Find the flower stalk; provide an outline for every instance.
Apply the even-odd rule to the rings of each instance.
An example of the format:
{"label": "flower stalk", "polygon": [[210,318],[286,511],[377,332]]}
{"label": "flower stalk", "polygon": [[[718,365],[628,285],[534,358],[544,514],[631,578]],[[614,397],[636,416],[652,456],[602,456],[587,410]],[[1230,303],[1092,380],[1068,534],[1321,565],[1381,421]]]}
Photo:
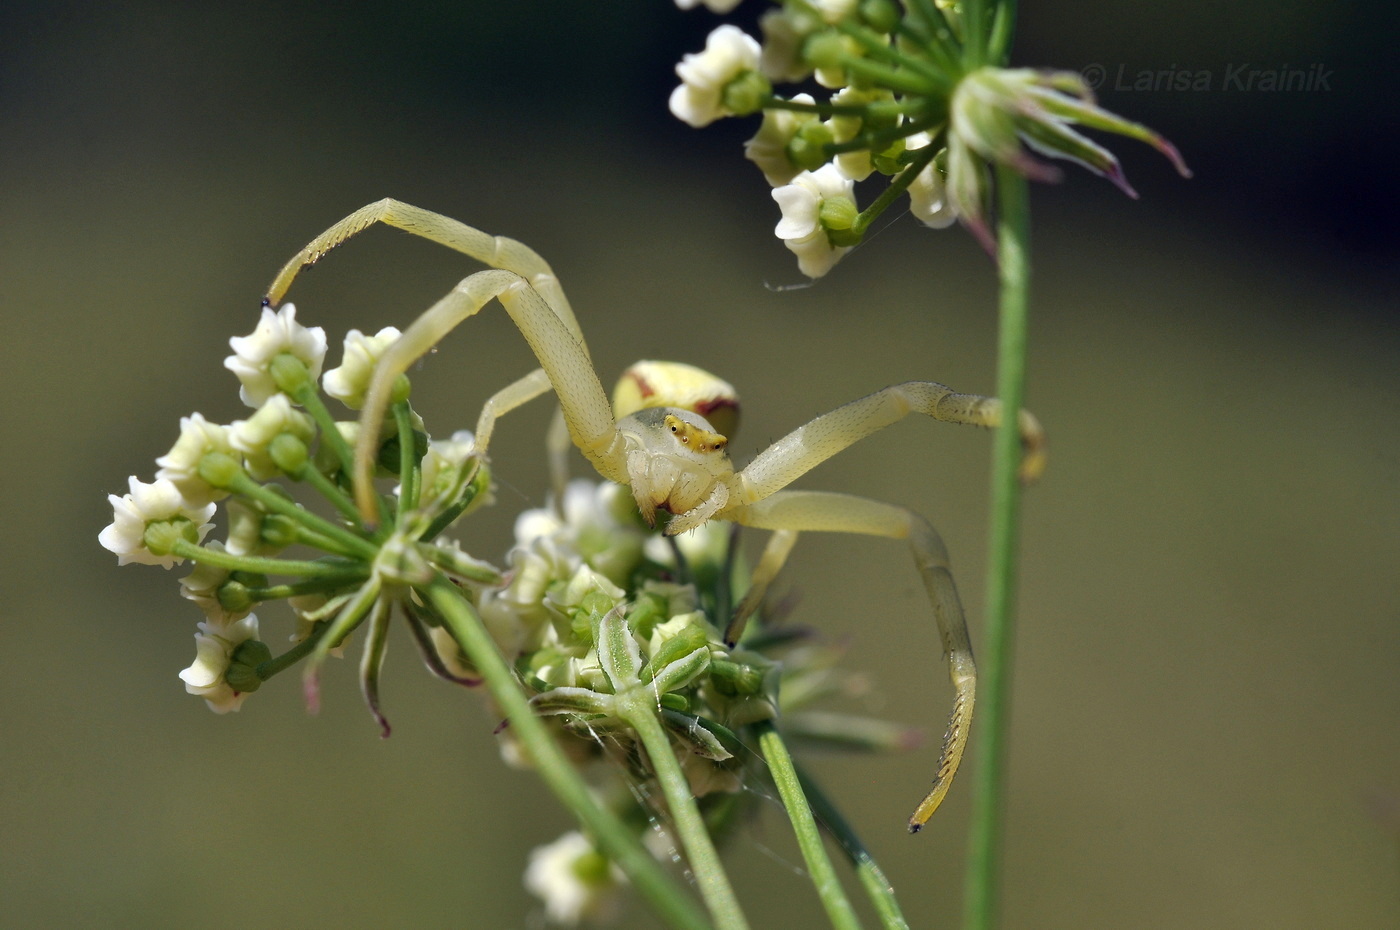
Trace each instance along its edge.
{"label": "flower stalk", "polygon": [[998,395],[1003,403],[1003,420],[995,435],[991,484],[989,552],[984,640],[980,661],[978,736],[972,747],[975,762],[973,806],[964,907],[964,925],[967,930],[988,930],[995,925],[999,878],[1000,847],[1011,679],[1021,483],[1017,474],[1021,450],[1015,424],[1025,393],[1030,267],[1028,183],[1022,175],[1003,166],[996,171],[999,200],[999,284]]}
{"label": "flower stalk", "polygon": [[859,930],[861,925],[836,873],[817,828],[808,798],[783,739],[770,722],[757,726],[760,750],[767,763],[779,795],[788,814],[811,879],[835,930]]}

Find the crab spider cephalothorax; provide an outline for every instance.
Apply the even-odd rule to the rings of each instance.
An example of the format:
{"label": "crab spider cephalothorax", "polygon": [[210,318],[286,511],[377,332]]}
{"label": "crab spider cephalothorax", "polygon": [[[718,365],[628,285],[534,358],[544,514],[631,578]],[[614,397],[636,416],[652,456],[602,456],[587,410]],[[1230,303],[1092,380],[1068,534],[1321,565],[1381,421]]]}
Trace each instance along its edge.
{"label": "crab spider cephalothorax", "polygon": [[[416,319],[380,359],[363,409],[355,462],[357,498],[363,513],[376,514],[371,478],[376,443],[396,379],[450,331],[495,298],[500,301],[538,359],[542,368],[494,396],[483,411],[477,444],[486,444],[494,418],[553,387],[564,424],[552,431],[551,446],[559,459],[571,440],[604,479],[630,486],[642,515],[652,522],[658,509],[673,514],[664,531],[673,535],[719,519],[773,532],[754,571],[753,584],[728,624],[726,639],[733,643],[802,531],[831,531],[881,536],[906,540],[930,598],[956,695],[932,788],[910,818],[910,831],[918,831],[943,800],[964,752],[975,698],[975,669],[966,624],[943,542],[926,520],[905,508],[853,495],[784,489],[810,469],[868,435],[915,412],[944,421],[990,427],[1000,422],[1001,405],[997,399],[959,393],[934,382],[909,382],[886,388],[817,417],[766,448],[744,469],[735,471],[725,447],[737,408],[731,387],[698,369],[662,363],[639,363],[625,375],[611,404],[595,371],[582,332],[549,264],[521,242],[487,234],[446,217],[387,198],[364,207],[328,229],[285,265],[270,287],[264,303],[279,304],[298,272],[350,237],[377,222],[393,226],[467,254],[491,267],[469,276]],[[1022,478],[1033,478],[1043,466],[1043,433],[1034,418],[1022,410],[1019,426],[1025,451]]]}

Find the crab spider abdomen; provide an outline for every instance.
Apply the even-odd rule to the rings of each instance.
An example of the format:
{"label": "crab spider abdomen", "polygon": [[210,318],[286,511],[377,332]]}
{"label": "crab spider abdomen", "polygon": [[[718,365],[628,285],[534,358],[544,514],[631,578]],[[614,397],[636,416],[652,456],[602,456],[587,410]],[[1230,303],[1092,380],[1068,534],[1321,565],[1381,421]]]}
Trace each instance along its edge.
{"label": "crab spider abdomen", "polygon": [[620,420],[640,410],[649,408],[672,407],[694,412],[707,420],[713,430],[725,436],[733,436],[738,424],[739,404],[736,391],[729,383],[699,368],[682,363],[644,360],[631,365],[619,379],[612,396],[614,416]]}

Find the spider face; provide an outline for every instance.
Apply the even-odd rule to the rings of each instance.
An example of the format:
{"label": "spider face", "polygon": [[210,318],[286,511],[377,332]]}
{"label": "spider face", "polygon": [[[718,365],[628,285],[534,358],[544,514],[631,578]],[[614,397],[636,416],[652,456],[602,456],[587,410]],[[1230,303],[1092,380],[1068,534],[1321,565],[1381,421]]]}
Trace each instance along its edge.
{"label": "spider face", "polygon": [[715,431],[707,420],[694,412],[675,407],[654,407],[640,410],[621,419],[617,428],[626,440],[627,471],[634,497],[644,518],[653,524],[658,508],[676,516],[668,527],[668,532],[677,533],[701,525],[729,501],[728,484],[733,475],[733,467],[727,452],[727,438]]}

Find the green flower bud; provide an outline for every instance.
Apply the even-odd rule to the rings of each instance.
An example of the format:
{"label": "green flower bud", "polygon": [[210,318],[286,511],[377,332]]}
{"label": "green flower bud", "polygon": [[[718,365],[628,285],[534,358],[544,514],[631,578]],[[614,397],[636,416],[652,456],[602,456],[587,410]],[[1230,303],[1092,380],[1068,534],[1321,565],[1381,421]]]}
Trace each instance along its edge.
{"label": "green flower bud", "polygon": [[772,92],[771,81],[759,71],[751,70],[744,72],[724,86],[721,97],[723,106],[737,116],[751,115],[761,110],[764,99],[770,96]]}
{"label": "green flower bud", "polygon": [[710,674],[711,680],[719,692],[731,696],[757,695],[762,692],[766,671],[761,668],[749,664],[723,659],[715,659],[711,661]]}
{"label": "green flower bud", "polygon": [[659,702],[662,708],[683,713],[688,711],[690,706],[690,702],[684,695],[674,692],[670,692],[662,695]]}
{"label": "green flower bud", "polygon": [[197,470],[199,477],[215,488],[228,488],[244,470],[238,460],[229,454],[220,452],[211,452],[202,457]]}
{"label": "green flower bud", "polygon": [[411,384],[406,374],[401,374],[395,380],[391,389],[390,396],[390,405],[403,402],[408,400],[411,394]]}
{"label": "green flower bud", "polygon": [[200,541],[198,527],[186,518],[176,517],[168,520],[154,521],[147,525],[143,535],[143,544],[150,553],[157,556],[169,555],[173,550],[177,541],[183,540],[197,546]]}
{"label": "green flower bud", "polygon": [[[306,443],[296,436],[285,432],[273,439],[268,448],[269,456],[277,467],[286,474],[294,477],[300,475],[309,458],[309,451]],[[279,356],[279,360],[290,356]]]}
{"label": "green flower bud", "polygon": [[290,517],[278,514],[271,514],[264,517],[260,524],[259,538],[268,545],[280,549],[293,545],[299,540],[298,523]]}
{"label": "green flower bud", "polygon": [[815,68],[828,69],[837,69],[842,67],[842,60],[847,54],[846,45],[841,35],[836,30],[829,29],[812,33],[802,45],[802,57],[805,62]]}
{"label": "green flower bud", "polygon": [[835,141],[832,130],[825,123],[813,121],[802,125],[789,142],[786,149],[788,157],[795,166],[808,171],[814,171],[828,161],[826,147]]}
{"label": "green flower bud", "polygon": [[246,640],[238,645],[230,659],[230,664],[224,678],[235,692],[246,693],[255,691],[261,686],[263,679],[257,674],[257,667],[272,658],[271,651],[266,644],[258,640]]}
{"label": "green flower bud", "polygon": [[897,6],[890,0],[862,0],[858,9],[861,19],[874,30],[883,34],[888,34],[897,26],[900,20],[900,12]]}
{"label": "green flower bud", "polygon": [[856,204],[849,198],[843,197],[825,198],[821,203],[819,210],[820,224],[829,231],[838,230],[847,230],[853,227],[859,214]]}
{"label": "green flower bud", "polygon": [[314,388],[314,383],[305,362],[290,353],[284,352],[274,357],[268,369],[278,389],[290,397],[296,398],[298,394]]}
{"label": "green flower bud", "polygon": [[223,609],[231,614],[238,615],[246,613],[256,605],[257,601],[252,598],[247,584],[240,580],[231,579],[223,584],[217,589],[216,596]]}

